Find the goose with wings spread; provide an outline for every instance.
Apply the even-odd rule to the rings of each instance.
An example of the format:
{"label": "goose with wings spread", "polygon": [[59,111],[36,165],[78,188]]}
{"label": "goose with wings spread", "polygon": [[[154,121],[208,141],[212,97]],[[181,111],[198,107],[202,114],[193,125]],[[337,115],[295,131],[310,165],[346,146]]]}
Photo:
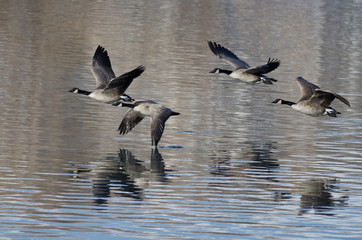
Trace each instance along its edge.
{"label": "goose with wings spread", "polygon": [[233,78],[238,79],[244,82],[251,84],[261,83],[268,84],[272,84],[278,80],[271,78],[264,75],[276,69],[280,64],[280,60],[276,59],[269,59],[266,64],[255,67],[251,67],[245,62],[237,57],[236,55],[226,48],[215,42],[208,41],[209,47],[213,53],[221,59],[229,64],[234,67],[234,71],[217,68],[213,69],[210,73],[216,73],[218,74],[223,73],[228,75]]}
{"label": "goose with wings spread", "polygon": [[330,106],[333,100],[336,98],[348,106],[350,106],[349,101],[343,97],[331,91],[326,90],[322,90],[316,85],[308,81],[301,77],[297,77],[297,82],[300,88],[301,92],[301,97],[298,102],[294,102],[288,101],[281,99],[276,99],[271,103],[279,104],[283,104],[291,106],[295,110],[307,115],[313,116],[315,117],[327,115],[331,117],[337,117],[337,114],[341,114]]}
{"label": "goose with wings spread", "polygon": [[169,117],[181,114],[177,112],[175,112],[168,108],[151,100],[137,100],[131,103],[127,103],[123,102],[121,106],[131,108],[127,112],[120,125],[118,131],[122,134],[126,134],[134,128],[137,124],[143,120],[145,116],[149,116],[151,119],[151,133],[152,145],[157,146],[162,136],[164,130],[165,124]]}
{"label": "goose with wings spread", "polygon": [[130,85],[134,79],[141,75],[144,71],[145,67],[141,65],[135,69],[120,76],[116,77],[112,69],[110,60],[107,52],[102,46],[98,46],[93,57],[92,64],[92,69],[91,69],[96,81],[96,89],[92,92],[90,91],[82,90],[78,88],[74,88],[68,91],[70,92],[87,95],[92,98],[103,102],[110,103],[121,100],[126,101],[132,101],[133,99],[124,93]]}

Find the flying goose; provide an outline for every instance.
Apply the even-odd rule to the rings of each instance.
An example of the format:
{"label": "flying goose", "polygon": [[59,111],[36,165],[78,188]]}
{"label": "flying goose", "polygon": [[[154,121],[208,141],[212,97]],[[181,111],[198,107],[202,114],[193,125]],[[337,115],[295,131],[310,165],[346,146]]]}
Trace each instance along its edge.
{"label": "flying goose", "polygon": [[87,95],[90,97],[103,102],[110,103],[120,100],[128,101],[132,101],[133,99],[124,93],[130,85],[134,79],[141,75],[146,68],[142,65],[133,70],[122,75],[116,78],[112,69],[110,60],[107,51],[103,47],[99,45],[96,50],[92,62],[92,68],[91,70],[96,80],[96,89],[92,92],[84,90],[78,88],[74,88],[68,91],[70,92]]}
{"label": "flying goose", "polygon": [[298,77],[296,80],[300,88],[301,92],[301,97],[297,103],[280,99],[276,99],[271,103],[281,104],[285,104],[291,106],[295,110],[307,115],[313,116],[315,117],[327,115],[331,117],[337,117],[337,114],[341,114],[331,107],[329,106],[335,98],[339,99],[340,101],[349,106],[351,105],[348,100],[337,94],[333,92],[326,90],[321,90],[318,86],[314,84],[309,82],[302,77]]}
{"label": "flying goose", "polygon": [[278,80],[262,75],[268,73],[276,69],[280,64],[280,60],[276,59],[270,59],[269,57],[267,64],[262,65],[255,67],[251,67],[245,62],[238,58],[236,55],[226,48],[215,42],[208,41],[208,44],[212,52],[221,59],[229,64],[234,67],[235,71],[220,69],[221,68],[216,68],[209,73],[223,73],[228,75],[233,78],[238,79],[244,82],[252,84],[259,83],[272,84]]}
{"label": "flying goose", "polygon": [[151,119],[151,133],[152,145],[157,146],[162,136],[166,122],[170,116],[178,115],[181,113],[175,112],[168,108],[151,100],[136,100],[135,102],[129,103],[122,102],[122,107],[129,107],[130,109],[128,110],[119,127],[118,130],[121,134],[126,134],[134,128],[145,116],[149,116]]}

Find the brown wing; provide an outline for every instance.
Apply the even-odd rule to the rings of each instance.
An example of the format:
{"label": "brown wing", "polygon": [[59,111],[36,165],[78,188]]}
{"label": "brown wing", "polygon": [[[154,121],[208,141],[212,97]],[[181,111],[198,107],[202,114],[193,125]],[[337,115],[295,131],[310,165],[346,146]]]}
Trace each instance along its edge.
{"label": "brown wing", "polygon": [[153,145],[157,146],[162,136],[164,130],[165,124],[165,123],[171,115],[173,111],[167,108],[165,108],[163,109],[165,110],[160,113],[153,115],[151,115],[151,131],[152,145]]}
{"label": "brown wing", "polygon": [[115,78],[115,75],[112,69],[110,60],[108,54],[108,53],[103,47],[99,45],[96,50],[92,60],[92,68],[91,70],[96,80],[96,88],[104,88],[112,78]]}
{"label": "brown wing", "polygon": [[311,83],[303,78],[302,77],[298,77],[296,80],[300,89],[301,93],[301,97],[299,101],[307,100],[311,98],[314,93],[315,90],[320,88],[318,86],[312,83]]}
{"label": "brown wing", "polygon": [[350,107],[350,104],[348,100],[338,94],[334,93],[333,93],[337,99],[338,99],[345,104]]}
{"label": "brown wing", "polygon": [[279,67],[280,63],[280,60],[276,59],[270,59],[269,57],[267,64],[261,65],[256,67],[250,68],[244,71],[246,73],[248,73],[258,75],[266,74],[274,70]]}
{"label": "brown wing", "polygon": [[105,92],[109,91],[113,92],[115,91],[117,95],[122,95],[130,85],[132,83],[133,79],[138,77],[139,76],[144,72],[145,68],[145,67],[141,65],[135,69],[120,76],[111,80],[104,89]]}
{"label": "brown wing", "polygon": [[120,133],[121,134],[126,134],[134,128],[138,123],[142,121],[145,116],[139,112],[132,109],[129,109],[126,114],[121,123],[118,129],[118,130]]}
{"label": "brown wing", "polygon": [[245,69],[250,68],[250,66],[245,62],[238,58],[236,55],[226,48],[215,42],[208,41],[208,43],[209,47],[214,54],[232,66],[236,69],[240,68]]}
{"label": "brown wing", "polygon": [[345,104],[349,106],[350,106],[350,102],[341,96],[333,92],[326,90],[324,90],[316,89],[314,93],[310,99],[311,102],[320,104],[325,107],[331,106],[330,105],[335,98],[339,99],[341,101]]}

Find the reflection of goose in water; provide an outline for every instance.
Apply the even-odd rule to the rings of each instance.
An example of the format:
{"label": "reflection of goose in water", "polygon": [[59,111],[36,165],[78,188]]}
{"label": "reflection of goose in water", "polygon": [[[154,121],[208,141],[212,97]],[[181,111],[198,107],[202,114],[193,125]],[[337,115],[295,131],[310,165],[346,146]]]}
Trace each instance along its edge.
{"label": "reflection of goose in water", "polygon": [[108,156],[106,158],[93,163],[87,168],[80,168],[75,171],[76,175],[76,178],[88,178],[92,180],[92,192],[95,198],[95,202],[97,205],[102,204],[107,204],[107,199],[112,195],[132,198],[136,200],[141,200],[141,189],[136,185],[133,176],[129,173],[141,172],[145,169],[138,160],[134,158],[131,152],[125,149],[120,149],[119,153],[118,155]]}
{"label": "reflection of goose in water", "polygon": [[336,188],[334,184],[336,184],[336,179],[331,180],[310,180],[305,182],[298,186],[299,190],[298,190],[301,195],[299,215],[305,214],[309,210],[314,209],[316,214],[333,215],[333,213],[328,213],[334,209],[330,207],[345,206],[349,196],[343,196],[339,198],[334,198],[331,192]]}
{"label": "reflection of goose in water", "polygon": [[[138,163],[138,160],[134,158],[131,152],[125,149],[120,149],[119,151],[118,158],[114,157],[111,161],[103,161],[99,162],[99,166],[96,170],[96,177],[92,179],[93,181],[93,193],[96,198],[102,201],[102,199],[110,197],[110,189],[112,189],[112,193],[117,196],[128,197],[132,198],[136,200],[141,200],[141,190],[136,184],[133,177],[129,173],[128,168],[138,168],[143,166]],[[108,195],[104,194],[108,192]]]}
{"label": "reflection of goose in water", "polygon": [[147,170],[143,165],[143,161],[141,161],[137,159],[133,156],[132,152],[126,149],[120,149],[119,154],[120,163],[120,167],[125,174],[128,175],[134,182],[134,179],[139,178],[141,177],[143,172]]}
{"label": "reflection of goose in water", "polygon": [[[211,170],[211,174],[227,176],[234,175],[233,172],[237,174],[243,173],[247,172],[249,176],[252,172],[253,175],[260,175],[264,178],[270,178],[265,176],[265,173],[270,173],[275,169],[279,168],[278,160],[272,157],[272,152],[273,146],[271,142],[265,143],[247,141],[249,142],[244,142],[241,146],[241,150],[235,151],[219,151],[218,155],[212,156],[213,163]],[[239,159],[240,161],[236,160]]]}
{"label": "reflection of goose in water", "polygon": [[135,182],[148,182],[143,178],[147,177],[151,183],[158,182],[167,182],[165,171],[165,167],[163,159],[157,148],[155,149],[151,149],[150,164],[150,170],[145,166],[145,162],[136,159],[130,151],[126,149],[120,149],[118,155],[107,156],[106,158],[96,162],[91,163],[87,169],[86,167],[76,169],[73,173],[76,174],[75,178],[84,179],[92,179],[92,191],[96,204],[107,204],[107,199],[112,196],[128,197],[137,200],[142,200],[142,186],[141,186]]}
{"label": "reflection of goose in water", "polygon": [[291,190],[275,192],[275,201],[281,201],[293,198],[293,195],[297,194],[301,195],[300,200],[300,208],[298,214],[301,215],[308,213],[308,211],[313,210],[315,214],[326,215],[335,215],[330,212],[337,207],[342,207],[347,205],[348,196],[344,196],[336,197],[332,195],[333,190],[337,188],[336,185],[339,182],[335,179],[312,179],[298,184]]}
{"label": "reflection of goose in water", "polygon": [[167,181],[165,171],[165,165],[162,157],[160,153],[159,152],[158,148],[153,148],[155,149],[151,149],[151,153],[150,172],[150,176],[151,182],[163,182]]}
{"label": "reflection of goose in water", "polygon": [[248,163],[250,167],[250,168],[255,169],[272,171],[273,169],[277,169],[279,168],[279,164],[277,160],[278,159],[273,158],[272,155],[272,151],[273,147],[272,143],[251,143],[250,152],[250,160],[252,160]]}

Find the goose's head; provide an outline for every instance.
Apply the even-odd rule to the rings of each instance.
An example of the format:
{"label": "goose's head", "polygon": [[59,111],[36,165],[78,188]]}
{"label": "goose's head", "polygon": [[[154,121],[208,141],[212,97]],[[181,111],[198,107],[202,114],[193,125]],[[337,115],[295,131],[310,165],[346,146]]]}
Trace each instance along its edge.
{"label": "goose's head", "polygon": [[283,104],[283,100],[281,99],[276,99],[270,103],[279,104]]}
{"label": "goose's head", "polygon": [[218,68],[216,68],[209,72],[210,73],[216,73],[216,74],[220,73],[220,69]]}
{"label": "goose's head", "polygon": [[79,91],[79,89],[77,88],[73,88],[71,89],[67,92],[78,93]]}

